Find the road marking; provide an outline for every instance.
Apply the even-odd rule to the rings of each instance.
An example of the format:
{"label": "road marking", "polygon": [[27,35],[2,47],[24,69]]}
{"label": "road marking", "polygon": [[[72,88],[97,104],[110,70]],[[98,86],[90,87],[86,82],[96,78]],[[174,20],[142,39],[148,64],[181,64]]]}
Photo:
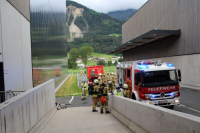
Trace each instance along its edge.
{"label": "road marking", "polygon": [[69,102],[70,105],[72,101],[73,101],[74,97],[75,96],[72,96],[72,98]]}
{"label": "road marking", "polygon": [[182,104],[178,105],[181,106],[191,110],[196,112],[200,113],[200,111],[186,106]]}

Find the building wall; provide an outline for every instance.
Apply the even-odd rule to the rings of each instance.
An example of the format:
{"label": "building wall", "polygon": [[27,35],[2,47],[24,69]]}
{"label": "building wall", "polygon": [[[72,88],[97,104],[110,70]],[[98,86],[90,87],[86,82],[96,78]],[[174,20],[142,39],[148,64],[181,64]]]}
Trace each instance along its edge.
{"label": "building wall", "polygon": [[132,39],[141,35],[153,29],[173,30],[177,30],[181,29],[181,37],[157,44],[147,46],[142,48],[132,49],[123,53],[124,61],[149,60],[161,59],[165,62],[169,62],[175,64],[176,68],[182,70],[182,80],[181,84],[183,87],[187,87],[196,89],[200,89],[199,76],[200,70],[198,61],[200,57],[200,36],[199,38],[200,30],[200,16],[199,18],[200,10],[200,1],[198,0],[150,0],[142,7],[128,20],[123,24],[122,29],[123,43],[127,42]]}
{"label": "building wall", "polygon": [[36,86],[50,79],[54,79],[55,81],[56,82],[63,78],[63,77],[67,76],[67,46],[66,41],[67,43],[66,28],[66,1],[64,0],[51,0],[30,0],[31,18],[31,35],[32,39],[31,40],[32,52],[33,72],[33,76],[34,86]]}
{"label": "building wall", "polygon": [[[181,29],[181,34],[180,38],[165,42],[156,45],[150,46],[140,49],[130,51],[123,54],[128,55],[129,53],[129,59],[132,60],[152,58],[161,57],[167,57],[174,56],[200,53],[200,40],[199,36],[200,32],[200,22],[199,24],[200,18],[199,16],[200,12],[200,0],[189,0],[191,1],[185,0],[150,0],[142,7],[128,20],[123,24],[122,28],[123,44],[153,29],[173,30],[177,30]],[[125,61],[127,59],[125,55]]]}
{"label": "building wall", "polygon": [[30,21],[30,0],[7,0],[12,6],[13,4],[13,7],[17,9],[24,17]]}
{"label": "building wall", "polygon": [[0,8],[0,62],[3,62],[2,49],[3,48],[2,45],[2,30],[1,26],[2,28],[1,19],[1,5]]}
{"label": "building wall", "polygon": [[[2,39],[1,39],[3,47],[3,56],[4,74],[5,86],[5,90],[15,90],[19,91],[22,90],[26,90],[32,88],[32,72],[31,53],[30,32],[30,22],[15,8],[6,0],[1,0],[0,2],[0,6],[1,14],[0,13],[1,20],[0,18],[1,22]],[[27,6],[25,2],[23,6]]]}

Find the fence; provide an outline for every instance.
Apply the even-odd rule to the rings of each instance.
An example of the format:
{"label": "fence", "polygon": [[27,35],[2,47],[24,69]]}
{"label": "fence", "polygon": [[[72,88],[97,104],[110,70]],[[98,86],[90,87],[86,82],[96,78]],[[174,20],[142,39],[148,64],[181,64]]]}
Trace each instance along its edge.
{"label": "fence", "polygon": [[0,91],[0,103],[1,103],[12,98],[13,97],[18,95],[24,92],[25,91],[14,91],[8,90],[10,91]]}

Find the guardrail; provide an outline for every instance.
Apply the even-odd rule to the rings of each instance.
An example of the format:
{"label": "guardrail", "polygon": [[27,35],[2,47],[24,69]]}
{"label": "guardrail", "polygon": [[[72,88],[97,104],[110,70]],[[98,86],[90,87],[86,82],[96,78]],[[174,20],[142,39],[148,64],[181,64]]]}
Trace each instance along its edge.
{"label": "guardrail", "polygon": [[14,91],[8,90],[10,91],[0,91],[0,103],[1,103],[12,98],[13,97],[18,95],[26,91]]}
{"label": "guardrail", "polygon": [[[109,95],[109,106],[112,114],[114,114],[119,120],[130,128],[130,124],[129,120],[139,127],[150,133],[200,133],[200,117],[198,117],[184,113],[179,112],[161,107],[144,103],[130,99],[118,96],[113,95]],[[137,132],[134,128],[132,131]],[[119,116],[120,118],[117,117]]]}

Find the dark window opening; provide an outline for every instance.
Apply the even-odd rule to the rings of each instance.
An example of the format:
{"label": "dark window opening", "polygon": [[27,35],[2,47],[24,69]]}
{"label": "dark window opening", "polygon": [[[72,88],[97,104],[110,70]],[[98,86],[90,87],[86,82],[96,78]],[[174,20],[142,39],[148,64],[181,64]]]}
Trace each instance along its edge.
{"label": "dark window opening", "polygon": [[130,70],[127,70],[127,77],[130,78],[131,77],[130,74]]}
{"label": "dark window opening", "polygon": [[137,72],[135,74],[135,81],[139,83],[140,83],[140,74],[141,73]]}
{"label": "dark window opening", "polygon": [[4,102],[5,100],[4,93],[1,91],[5,91],[4,86],[4,76],[3,63],[0,63],[0,103]]}

